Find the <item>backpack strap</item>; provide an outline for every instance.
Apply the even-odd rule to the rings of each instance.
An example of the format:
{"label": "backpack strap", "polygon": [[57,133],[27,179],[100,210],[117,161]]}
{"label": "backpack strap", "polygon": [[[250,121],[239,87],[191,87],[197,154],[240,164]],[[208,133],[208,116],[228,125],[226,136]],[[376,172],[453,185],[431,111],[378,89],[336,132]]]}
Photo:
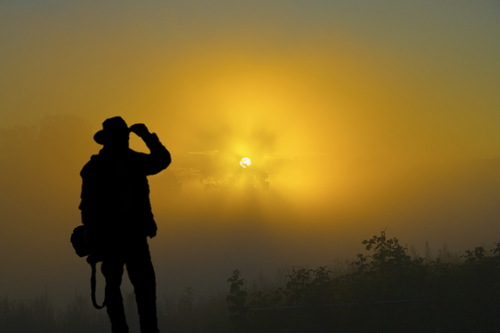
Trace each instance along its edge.
{"label": "backpack strap", "polygon": [[91,267],[91,298],[93,306],[97,309],[101,309],[105,307],[106,305],[105,299],[102,304],[103,305],[99,305],[96,300],[96,261],[92,260],[88,260],[89,263]]}

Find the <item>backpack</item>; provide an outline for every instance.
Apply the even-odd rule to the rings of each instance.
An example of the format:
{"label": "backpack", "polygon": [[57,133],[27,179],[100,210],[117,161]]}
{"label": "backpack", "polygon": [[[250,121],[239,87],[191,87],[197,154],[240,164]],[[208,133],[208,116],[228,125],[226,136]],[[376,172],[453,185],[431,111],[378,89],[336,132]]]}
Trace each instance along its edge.
{"label": "backpack", "polygon": [[85,257],[89,255],[90,255],[90,247],[88,243],[85,235],[86,233],[86,228],[83,224],[79,226],[75,227],[71,235],[70,240],[71,243],[76,253],[79,257]]}
{"label": "backpack", "polygon": [[98,259],[95,255],[91,255],[91,247],[86,237],[86,227],[83,225],[79,225],[73,229],[73,231],[70,237],[70,241],[76,253],[79,257],[87,257],[87,261],[91,267],[91,297],[93,305],[96,309],[101,309],[105,307],[105,299],[102,305],[97,304],[96,297],[96,264],[102,259]]}

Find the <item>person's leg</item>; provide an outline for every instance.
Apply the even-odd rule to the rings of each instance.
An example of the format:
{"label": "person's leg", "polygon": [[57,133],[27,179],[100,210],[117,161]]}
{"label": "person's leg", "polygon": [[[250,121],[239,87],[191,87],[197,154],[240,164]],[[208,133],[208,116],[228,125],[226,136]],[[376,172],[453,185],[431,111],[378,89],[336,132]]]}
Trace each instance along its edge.
{"label": "person's leg", "polygon": [[138,244],[137,249],[131,253],[127,259],[127,269],[130,280],[134,287],[140,321],[141,333],[159,333],[157,321],[156,294],[156,285],[155,274],[147,242],[145,239],[143,243]]}
{"label": "person's leg", "polygon": [[102,264],[101,269],[104,276],[106,284],[105,289],[105,303],[107,311],[111,323],[112,333],[129,333],[128,324],[127,326],[122,296],[120,287],[122,282],[123,268],[124,263],[120,260],[105,260]]}

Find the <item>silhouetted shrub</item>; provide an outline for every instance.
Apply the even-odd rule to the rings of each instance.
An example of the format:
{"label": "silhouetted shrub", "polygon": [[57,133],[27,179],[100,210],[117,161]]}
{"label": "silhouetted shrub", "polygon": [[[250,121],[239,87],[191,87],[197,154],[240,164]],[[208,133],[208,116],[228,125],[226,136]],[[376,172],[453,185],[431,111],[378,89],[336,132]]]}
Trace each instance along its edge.
{"label": "silhouetted shrub", "polygon": [[[179,299],[166,298],[159,302],[159,323],[161,332],[181,333],[242,332],[246,333],[343,332],[460,332],[500,332],[500,242],[491,250],[482,246],[466,251],[462,256],[451,254],[446,250],[437,259],[423,258],[415,255],[409,256],[407,248],[401,245],[398,239],[387,237],[385,231],[362,242],[364,252],[356,256],[347,269],[322,266],[315,268],[294,267],[287,271],[277,283],[248,283],[238,269],[228,278],[229,292],[200,300],[192,288],[187,288]],[[0,332],[29,333],[35,332],[54,333],[109,333],[110,325],[105,311],[98,311],[93,308],[88,297],[76,296],[63,311],[54,308],[47,293],[30,300],[14,300],[5,296],[0,298]],[[137,321],[133,295],[125,296],[127,310],[131,313],[130,320],[132,331],[137,331]]]}
{"label": "silhouetted shrub", "polygon": [[382,232],[362,242],[366,252],[358,255],[352,264],[353,272],[334,275],[326,266],[314,269],[295,268],[287,275],[285,283],[272,290],[242,290],[244,280],[239,272],[227,281],[232,285],[227,301],[238,299],[238,328],[241,332],[243,326],[250,332],[465,332],[500,332],[500,243],[490,252],[480,246],[468,251],[455,263],[409,255],[407,248],[401,245],[397,238],[389,238]]}

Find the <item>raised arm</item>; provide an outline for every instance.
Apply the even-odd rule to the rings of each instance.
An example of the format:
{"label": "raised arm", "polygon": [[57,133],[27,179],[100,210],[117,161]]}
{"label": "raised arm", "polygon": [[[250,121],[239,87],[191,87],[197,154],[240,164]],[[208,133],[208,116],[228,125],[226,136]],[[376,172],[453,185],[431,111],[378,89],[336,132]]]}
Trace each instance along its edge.
{"label": "raised arm", "polygon": [[158,137],[155,133],[150,133],[146,125],[142,124],[135,124],[130,127],[130,131],[136,134],[143,140],[150,151],[150,154],[146,155],[144,162],[145,171],[147,175],[152,175],[157,173],[163,170],[169,166],[171,162],[171,156],[169,152],[160,141]]}

